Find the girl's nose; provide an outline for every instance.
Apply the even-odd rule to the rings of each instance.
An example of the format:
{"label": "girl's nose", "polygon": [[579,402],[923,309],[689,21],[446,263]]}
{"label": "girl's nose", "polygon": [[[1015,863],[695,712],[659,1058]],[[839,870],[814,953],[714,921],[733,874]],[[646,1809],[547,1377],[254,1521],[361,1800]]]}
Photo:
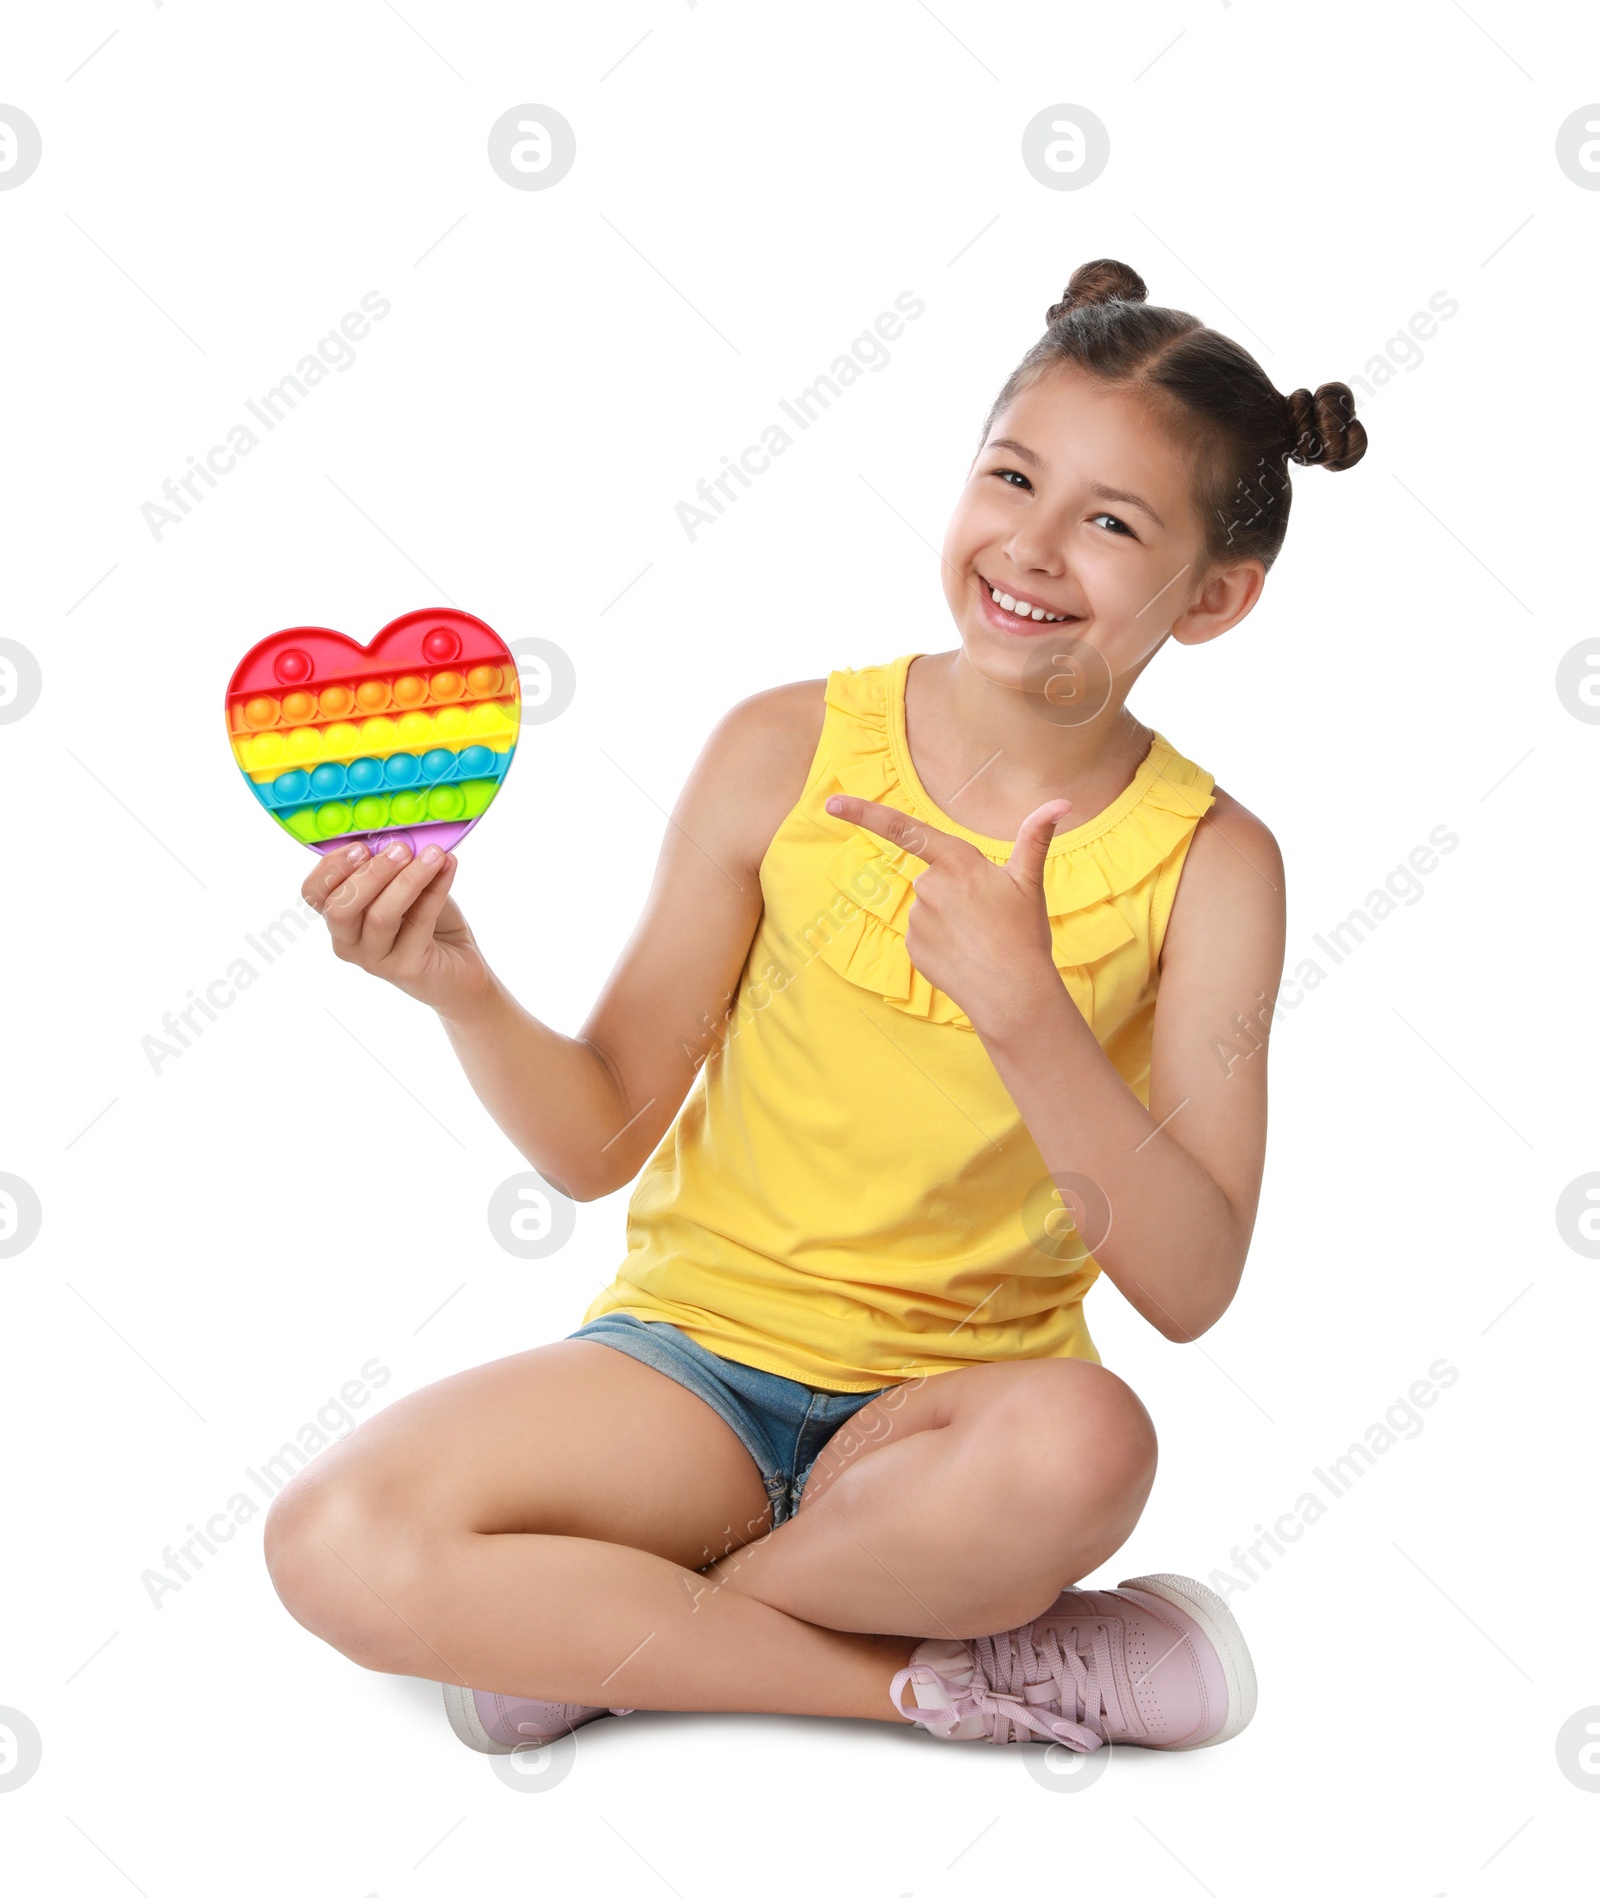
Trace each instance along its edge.
{"label": "girl's nose", "polygon": [[1031,524],[1027,528],[1018,530],[1008,541],[1005,551],[1019,577],[1029,572],[1057,579],[1065,573],[1065,561],[1055,537]]}

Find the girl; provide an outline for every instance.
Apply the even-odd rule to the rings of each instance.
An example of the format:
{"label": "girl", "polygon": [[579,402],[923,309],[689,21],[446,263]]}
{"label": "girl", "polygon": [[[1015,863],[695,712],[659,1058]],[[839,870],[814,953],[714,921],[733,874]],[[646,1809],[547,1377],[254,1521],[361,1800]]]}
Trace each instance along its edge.
{"label": "girl", "polygon": [[1266,1035],[1285,949],[1282,860],[1269,829],[1125,705],[1134,683],[1168,638],[1193,646],[1223,635],[1255,606],[1288,523],[1287,460],[1344,470],[1366,446],[1345,384],[1280,395],[1249,353],[1184,312],[1150,306],[1132,269],[1107,259],[1082,266],[994,405],[944,541],[943,582],[960,645],[755,693],[716,725],[677,804],[641,921],[579,1035],[564,1036],[521,1009],[488,968],[452,895],[457,859],[433,849],[323,859],[304,882],[336,952],[436,1010],[477,1094],[533,1167],[571,1199],[595,1200],[632,1180],[625,1262],[569,1337],[457,1375],[391,1405],[298,1474],[271,1508],[265,1550],[277,1592],[298,1621],[365,1667],[440,1680],[459,1737],[490,1753],[545,1743],[609,1709],[779,1711],[916,1724],[946,1738],[1193,1748],[1236,1735],[1256,1703],[1250,1656],[1229,1608],[1198,1582],[1170,1574],[1078,1589],[1128,1538],[1152,1487],[1157,1443],[1140,1398],[1098,1359],[1082,1301],[1102,1271],[1165,1338],[1189,1342],[1218,1320],[1237,1291],[1259,1199],[1266,1128]]}

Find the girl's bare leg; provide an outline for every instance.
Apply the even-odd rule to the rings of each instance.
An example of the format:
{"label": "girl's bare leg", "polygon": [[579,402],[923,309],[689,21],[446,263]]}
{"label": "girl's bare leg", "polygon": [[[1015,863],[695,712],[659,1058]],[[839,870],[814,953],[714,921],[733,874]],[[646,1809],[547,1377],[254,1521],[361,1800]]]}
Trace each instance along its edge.
{"label": "girl's bare leg", "polygon": [[[1021,1624],[1110,1555],[1132,1530],[1154,1477],[1155,1437],[1141,1403],[1120,1379],[1092,1364],[1065,1360],[973,1367],[897,1388],[863,1409],[823,1450],[794,1520],[767,1534],[768,1501],[750,1456],[715,1412],[664,1374],[593,1341],[567,1340],[469,1371],[395,1403],[301,1472],[276,1501],[267,1521],[266,1558],[281,1598],[300,1622],[364,1666],[524,1696],[602,1706],[828,1714],[896,1722],[888,1684],[923,1635],[972,1636]],[[699,1573],[708,1551],[735,1550]]]}
{"label": "girl's bare leg", "polygon": [[888,1685],[916,1642],[907,1636],[826,1629],[730,1588],[711,1588],[697,1571],[710,1555],[764,1533],[771,1512],[756,1466],[731,1430],[704,1402],[662,1373],[593,1340],[565,1340],[459,1374],[392,1404],[301,1471],[274,1502],[266,1524],[266,1557],[276,1589],[295,1618],[362,1666],[521,1696],[600,1706],[810,1713],[895,1721]]}

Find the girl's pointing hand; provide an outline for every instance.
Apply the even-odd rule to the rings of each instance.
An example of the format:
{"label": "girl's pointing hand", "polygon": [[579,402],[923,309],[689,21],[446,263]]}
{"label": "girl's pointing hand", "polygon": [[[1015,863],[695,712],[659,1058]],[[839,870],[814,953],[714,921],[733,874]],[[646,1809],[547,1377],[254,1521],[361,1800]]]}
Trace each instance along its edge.
{"label": "girl's pointing hand", "polygon": [[1058,986],[1042,872],[1057,822],[1072,808],[1069,800],[1057,798],[1037,808],[1024,819],[1008,861],[997,865],[967,841],[884,804],[848,795],[836,795],[825,801],[828,812],[878,834],[928,865],[914,880],[914,899],[909,913],[906,946],[913,965],[964,1012],[978,1030],[1005,1019],[1045,977]]}

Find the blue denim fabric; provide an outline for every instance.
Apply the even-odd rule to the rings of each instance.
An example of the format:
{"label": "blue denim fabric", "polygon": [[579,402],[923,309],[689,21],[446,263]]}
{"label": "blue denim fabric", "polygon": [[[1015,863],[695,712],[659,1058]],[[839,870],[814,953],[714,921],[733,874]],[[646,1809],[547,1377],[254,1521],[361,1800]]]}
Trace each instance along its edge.
{"label": "blue denim fabric", "polygon": [[815,1457],[838,1428],[880,1393],[879,1389],[858,1393],[826,1391],[715,1355],[663,1320],[644,1321],[624,1312],[604,1313],[568,1336],[607,1344],[668,1375],[709,1404],[735,1432],[756,1463],[772,1506],[774,1528],[793,1515]]}

